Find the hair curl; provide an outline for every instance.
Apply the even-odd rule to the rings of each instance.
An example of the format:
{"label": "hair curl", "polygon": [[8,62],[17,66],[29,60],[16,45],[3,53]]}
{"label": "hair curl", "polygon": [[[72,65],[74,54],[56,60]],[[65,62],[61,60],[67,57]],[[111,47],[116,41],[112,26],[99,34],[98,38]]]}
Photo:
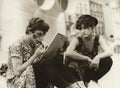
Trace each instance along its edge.
{"label": "hair curl", "polygon": [[98,24],[98,20],[94,17],[90,15],[84,15],[80,16],[76,22],[76,29],[78,29],[78,30],[82,28],[81,25],[84,25],[86,27],[84,28],[94,27]]}
{"label": "hair curl", "polygon": [[49,25],[46,23],[45,23],[43,19],[39,18],[32,18],[28,24],[27,28],[25,33],[28,34],[32,32],[33,33],[35,32],[33,31],[39,30],[43,31],[45,35],[45,33],[49,30]]}

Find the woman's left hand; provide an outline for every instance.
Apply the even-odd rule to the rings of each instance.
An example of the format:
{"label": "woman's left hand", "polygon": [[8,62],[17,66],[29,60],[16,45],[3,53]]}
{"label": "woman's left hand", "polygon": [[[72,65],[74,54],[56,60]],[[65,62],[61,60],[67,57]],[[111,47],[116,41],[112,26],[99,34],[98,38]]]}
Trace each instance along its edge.
{"label": "woman's left hand", "polygon": [[91,62],[90,64],[90,68],[94,68],[96,71],[99,67],[99,65],[100,59],[97,55]]}

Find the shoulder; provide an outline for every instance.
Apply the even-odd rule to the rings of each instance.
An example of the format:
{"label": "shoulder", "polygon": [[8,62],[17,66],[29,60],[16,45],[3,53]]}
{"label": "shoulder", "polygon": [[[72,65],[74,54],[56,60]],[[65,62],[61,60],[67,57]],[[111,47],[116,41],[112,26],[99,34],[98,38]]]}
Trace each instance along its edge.
{"label": "shoulder", "polygon": [[78,45],[79,43],[79,39],[77,37],[73,37],[71,41],[70,42],[69,47],[73,47]]}
{"label": "shoulder", "polygon": [[105,42],[105,38],[103,36],[99,35],[99,42]]}
{"label": "shoulder", "polygon": [[80,37],[73,37],[72,41],[79,43],[81,40],[82,42],[82,38]]}
{"label": "shoulder", "polygon": [[9,50],[20,50],[18,49],[22,48],[22,46],[24,42],[23,43],[24,39],[22,38],[16,41],[12,44],[9,46]]}

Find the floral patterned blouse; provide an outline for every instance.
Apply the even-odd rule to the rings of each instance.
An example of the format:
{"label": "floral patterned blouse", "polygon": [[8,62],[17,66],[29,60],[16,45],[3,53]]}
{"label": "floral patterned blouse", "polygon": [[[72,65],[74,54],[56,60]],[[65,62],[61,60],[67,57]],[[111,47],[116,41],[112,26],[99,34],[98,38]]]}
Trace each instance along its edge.
{"label": "floral patterned blouse", "polygon": [[[27,88],[25,86],[27,85],[25,84],[29,84],[29,87],[29,88],[36,88],[35,87],[35,85],[36,84],[33,85],[33,83],[35,83],[34,77],[32,66],[28,67],[20,76],[21,77],[18,77],[14,74],[12,62],[12,57],[19,57],[20,60],[21,58],[23,63],[27,61],[34,53],[37,48],[40,44],[40,43],[35,42],[37,43],[35,43],[31,41],[25,40],[24,36],[23,38],[18,41],[18,42],[14,44],[9,47],[8,60],[8,65],[7,76],[7,80],[8,88]],[[25,82],[27,81],[24,80],[28,80],[30,81]],[[30,83],[26,83],[28,82]],[[34,86],[34,87],[32,87],[32,86]],[[30,86],[31,85],[31,87]]]}

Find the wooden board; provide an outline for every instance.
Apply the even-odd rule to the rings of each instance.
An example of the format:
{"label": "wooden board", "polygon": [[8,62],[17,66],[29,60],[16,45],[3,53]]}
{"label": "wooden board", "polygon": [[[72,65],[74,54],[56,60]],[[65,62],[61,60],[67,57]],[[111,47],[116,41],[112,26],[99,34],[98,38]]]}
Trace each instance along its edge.
{"label": "wooden board", "polygon": [[57,34],[51,43],[47,50],[43,55],[41,58],[41,63],[51,63],[52,60],[56,55],[59,49],[61,49],[65,43],[67,39],[67,37],[59,33],[57,33]]}

